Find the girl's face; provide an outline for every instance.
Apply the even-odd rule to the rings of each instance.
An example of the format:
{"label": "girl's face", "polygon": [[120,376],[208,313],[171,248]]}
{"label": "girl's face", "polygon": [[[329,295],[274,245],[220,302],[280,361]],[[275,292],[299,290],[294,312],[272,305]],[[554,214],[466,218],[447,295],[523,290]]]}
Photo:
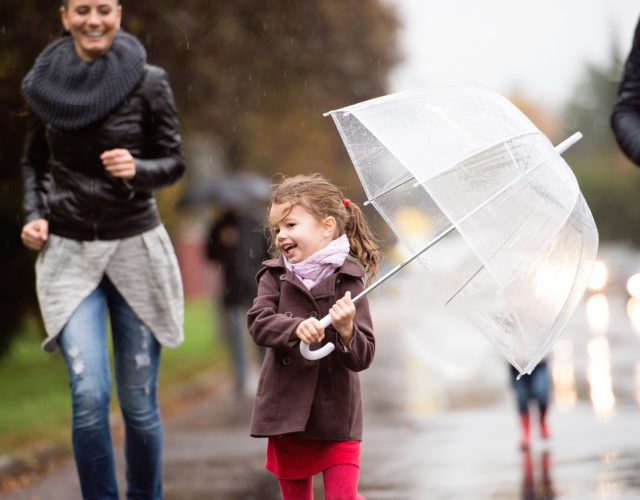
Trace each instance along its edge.
{"label": "girl's face", "polygon": [[326,246],[331,241],[335,227],[335,221],[334,217],[328,217],[323,220],[319,220],[299,204],[293,206],[289,203],[272,204],[269,215],[269,220],[272,230],[275,235],[275,243],[278,250],[293,264],[299,263],[305,260],[311,255]]}
{"label": "girl's face", "polygon": [[91,61],[101,56],[110,48],[121,21],[121,7],[116,0],[69,0],[67,8],[62,7],[60,10],[61,20],[64,28],[69,31],[73,39],[76,52],[80,58],[86,61]]}

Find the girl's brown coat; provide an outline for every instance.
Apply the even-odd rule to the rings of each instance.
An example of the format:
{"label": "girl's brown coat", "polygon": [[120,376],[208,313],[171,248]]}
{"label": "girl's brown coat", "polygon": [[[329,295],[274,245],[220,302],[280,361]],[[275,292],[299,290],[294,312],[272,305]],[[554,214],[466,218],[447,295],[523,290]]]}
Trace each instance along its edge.
{"label": "girl's brown coat", "polygon": [[311,316],[320,318],[327,314],[330,307],[349,290],[354,298],[363,288],[363,270],[355,260],[348,258],[337,271],[309,290],[285,267],[281,259],[268,260],[258,275],[258,294],[248,314],[249,331],[257,344],[268,348],[261,372],[254,407],[250,435],[260,437],[296,433],[309,438],[336,440],[362,440],[362,403],[358,372],[367,368],[373,360],[375,345],[369,308],[366,298],[359,301],[356,307],[353,338],[349,349],[345,349],[332,325],[325,330],[325,342],[333,342],[337,347],[332,354],[318,361],[308,361],[301,356],[298,343],[292,336],[299,323]]}

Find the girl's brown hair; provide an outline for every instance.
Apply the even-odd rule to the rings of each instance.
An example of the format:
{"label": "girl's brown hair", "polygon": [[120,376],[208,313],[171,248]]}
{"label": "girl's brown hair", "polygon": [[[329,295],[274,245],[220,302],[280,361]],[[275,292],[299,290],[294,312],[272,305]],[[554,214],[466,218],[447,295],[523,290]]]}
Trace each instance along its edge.
{"label": "girl's brown hair", "polygon": [[276,186],[271,197],[268,209],[269,211],[272,205],[289,203],[291,207],[299,204],[319,220],[332,216],[336,221],[336,237],[346,234],[350,244],[350,254],[354,257],[363,265],[368,283],[374,277],[378,270],[382,258],[379,245],[368,226],[360,208],[356,204],[345,199],[342,193],[339,189],[320,174],[315,173],[310,175],[299,175],[292,177],[283,177]]}

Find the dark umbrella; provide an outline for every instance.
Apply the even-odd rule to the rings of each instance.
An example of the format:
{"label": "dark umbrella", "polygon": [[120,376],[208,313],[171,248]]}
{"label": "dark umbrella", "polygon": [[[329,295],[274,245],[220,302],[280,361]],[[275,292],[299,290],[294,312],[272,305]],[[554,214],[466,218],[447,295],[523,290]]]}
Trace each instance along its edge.
{"label": "dark umbrella", "polygon": [[272,185],[267,178],[255,173],[242,172],[226,174],[220,177],[209,179],[192,186],[179,201],[179,207],[207,206],[230,207],[241,207],[267,201],[271,197]]}

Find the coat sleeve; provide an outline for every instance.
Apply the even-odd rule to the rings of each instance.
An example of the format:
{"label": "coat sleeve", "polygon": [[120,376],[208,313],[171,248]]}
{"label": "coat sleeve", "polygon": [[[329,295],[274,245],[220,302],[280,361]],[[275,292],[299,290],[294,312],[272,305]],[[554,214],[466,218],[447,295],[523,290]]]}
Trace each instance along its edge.
{"label": "coat sleeve", "polygon": [[302,318],[289,317],[284,314],[278,312],[280,289],[277,279],[271,272],[263,269],[259,274],[258,291],[252,306],[247,314],[247,320],[249,332],[256,344],[264,347],[281,348],[291,348],[291,337],[297,327],[303,320]]}
{"label": "coat sleeve", "polygon": [[612,116],[611,123],[615,137],[621,149],[631,161],[640,167],[640,20],[635,31],[632,47],[624,67],[624,70]]}
{"label": "coat sleeve", "polygon": [[151,67],[147,77],[149,81],[148,104],[150,111],[150,117],[147,125],[148,129],[146,134],[148,146],[144,158],[135,158],[136,174],[130,183],[135,190],[152,190],[171,185],[181,178],[185,170],[185,165],[181,149],[181,139],[177,114],[174,99],[166,72],[159,67]]}
{"label": "coat sleeve", "polygon": [[47,167],[49,159],[49,151],[45,135],[45,128],[43,123],[31,110],[28,115],[21,167],[24,194],[23,199],[23,209],[26,222],[41,218],[48,218],[48,212],[46,200],[46,181],[48,174]]}
{"label": "coat sleeve", "polygon": [[[336,335],[337,342],[336,351],[342,363],[349,369],[353,371],[361,371],[368,368],[371,364],[373,360],[375,351],[375,338],[373,332],[373,328],[368,301],[366,297],[357,303],[356,308],[356,316],[354,322],[354,332],[349,350],[341,343],[339,335]],[[353,285],[347,287],[351,292],[353,298],[365,288],[361,280],[356,280]]]}

